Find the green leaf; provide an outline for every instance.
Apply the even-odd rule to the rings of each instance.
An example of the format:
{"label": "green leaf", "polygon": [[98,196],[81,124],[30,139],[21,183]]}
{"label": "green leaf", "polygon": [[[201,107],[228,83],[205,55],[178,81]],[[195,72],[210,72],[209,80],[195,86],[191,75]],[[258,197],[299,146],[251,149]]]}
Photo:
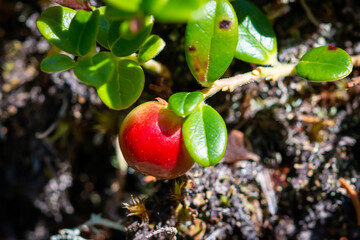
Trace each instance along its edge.
{"label": "green leaf", "polygon": [[69,28],[71,21],[76,14],[76,11],[66,7],[56,6],[47,9],[41,13],[40,17],[37,20],[37,26],[42,35],[51,43],[60,49],[71,54],[75,55],[76,52],[71,41],[69,37]]}
{"label": "green leaf", "polygon": [[200,103],[204,100],[204,95],[200,92],[197,91],[193,92],[189,92],[191,93],[185,92],[181,92],[173,94],[169,99],[169,105],[172,110],[179,116],[184,117],[192,113]]}
{"label": "green leaf", "polygon": [[203,0],[143,0],[143,8],[146,13],[154,16],[157,21],[164,22],[186,22],[190,17],[193,12],[203,5],[207,1]]}
{"label": "green leaf", "polygon": [[149,36],[139,50],[138,57],[139,62],[146,62],[158,55],[163,49],[164,48],[166,44],[164,40],[157,35],[153,35]]}
{"label": "green leaf", "polygon": [[43,59],[40,65],[40,69],[44,72],[54,72],[67,70],[72,68],[76,65],[75,64],[74,60],[69,57],[69,56],[61,54],[53,54],[55,55],[50,55]]}
{"label": "green leaf", "polygon": [[127,108],[133,104],[140,96],[143,90],[145,77],[142,69],[136,62],[129,60],[125,59],[117,62],[116,67],[116,71],[114,75],[109,82],[97,88],[98,95],[103,102],[110,108],[118,110]]}
{"label": "green leaf", "polygon": [[[136,18],[129,20],[121,22],[112,22],[110,26],[109,35],[109,42],[110,48],[114,54],[119,57],[127,56],[137,51],[149,35],[152,29],[154,23],[154,19],[152,16],[148,16],[143,19]],[[139,28],[139,25],[142,25],[142,28]]]}
{"label": "green leaf", "polygon": [[96,10],[92,12],[90,12],[83,10],[79,10],[75,16],[72,20],[69,29],[69,36],[72,43],[78,55],[84,56],[91,51],[91,49],[95,47],[95,44],[98,33],[99,28],[100,16],[100,11]]}
{"label": "green leaf", "polygon": [[352,64],[351,57],[343,50],[339,48],[332,46],[323,46],[311,50],[304,55],[300,60],[296,67],[296,74],[301,77],[308,80],[317,82],[330,81],[341,79],[345,77],[351,73],[353,65]]}
{"label": "green leaf", "polygon": [[206,87],[223,75],[229,66],[234,56],[238,39],[238,33],[237,28],[238,26],[236,14],[231,5],[227,0],[210,0],[207,4],[202,7],[192,18],[187,25],[185,37],[185,54],[188,65],[192,73],[199,83]]}
{"label": "green leaf", "polygon": [[98,87],[108,82],[113,78],[115,71],[115,60],[109,52],[101,52],[90,58],[83,59],[79,59],[76,66],[74,70],[75,75],[79,78],[79,80],[86,84],[91,86]]}
{"label": "green leaf", "polygon": [[245,0],[236,0],[232,3],[238,17],[239,27],[238,25],[239,39],[236,50],[235,57],[236,58],[246,62],[258,64],[272,64],[277,63],[277,43],[275,34],[269,21],[263,13],[253,4]]}
{"label": "green leaf", "polygon": [[105,12],[107,11],[108,7],[102,7],[100,8],[99,9],[100,14],[99,29],[98,34],[96,39],[99,44],[105,48],[109,49],[108,42],[108,34],[110,26],[110,23],[105,16]]}
{"label": "green leaf", "polygon": [[129,12],[123,11],[113,7],[110,5],[109,4],[106,8],[105,15],[106,19],[107,19],[110,21],[118,21],[134,17],[136,14],[136,12]]}
{"label": "green leaf", "polygon": [[227,133],[226,126],[221,116],[211,107],[207,105],[200,105],[195,111],[186,118],[183,124],[183,136],[185,145],[190,155],[196,162],[202,166],[213,166],[219,162],[224,154],[227,140]]}
{"label": "green leaf", "polygon": [[[135,12],[139,10],[140,5],[142,1],[143,0],[105,0],[106,3],[111,6],[120,10],[128,12]],[[146,1],[148,0],[144,0]]]}

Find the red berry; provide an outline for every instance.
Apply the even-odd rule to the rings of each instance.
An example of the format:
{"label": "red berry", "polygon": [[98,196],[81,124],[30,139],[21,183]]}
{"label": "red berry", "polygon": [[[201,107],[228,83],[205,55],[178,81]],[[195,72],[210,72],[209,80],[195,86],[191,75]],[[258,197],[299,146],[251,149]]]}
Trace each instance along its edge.
{"label": "red berry", "polygon": [[179,117],[175,113],[159,102],[152,101],[140,105],[130,112],[123,122],[120,129],[119,141],[121,150],[128,165],[136,170],[145,174],[154,176],[160,179],[171,179],[182,175],[188,171],[194,163],[185,147],[182,136],[182,130],[183,118]]}

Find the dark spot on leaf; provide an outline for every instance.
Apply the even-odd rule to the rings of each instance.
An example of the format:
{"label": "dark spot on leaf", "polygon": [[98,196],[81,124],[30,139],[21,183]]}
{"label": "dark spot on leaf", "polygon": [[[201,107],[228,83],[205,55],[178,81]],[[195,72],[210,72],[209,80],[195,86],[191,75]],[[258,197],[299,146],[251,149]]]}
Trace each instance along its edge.
{"label": "dark spot on leaf", "polygon": [[195,52],[196,50],[196,48],[194,46],[190,45],[189,47],[188,45],[188,50],[191,52]]}
{"label": "dark spot on leaf", "polygon": [[335,46],[328,46],[328,50],[333,51],[339,48]]}
{"label": "dark spot on leaf", "polygon": [[198,72],[201,70],[199,68],[195,68],[195,71]]}
{"label": "dark spot on leaf", "polygon": [[222,20],[219,25],[220,29],[229,29],[231,22],[228,20]]}
{"label": "dark spot on leaf", "polygon": [[137,33],[144,28],[144,22],[143,20],[139,18],[136,18],[131,20],[129,25],[129,29],[132,34],[136,34]]}

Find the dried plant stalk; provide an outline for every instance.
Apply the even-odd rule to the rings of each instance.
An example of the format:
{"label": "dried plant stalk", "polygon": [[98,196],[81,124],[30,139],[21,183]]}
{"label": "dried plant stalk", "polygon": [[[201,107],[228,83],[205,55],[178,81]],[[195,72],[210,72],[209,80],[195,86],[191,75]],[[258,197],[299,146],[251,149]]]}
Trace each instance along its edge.
{"label": "dried plant stalk", "polygon": [[353,187],[348,183],[347,182],[344,178],[339,178],[339,180],[342,185],[346,190],[350,196],[351,199],[355,209],[357,217],[357,225],[360,226],[360,202],[359,197],[357,193]]}

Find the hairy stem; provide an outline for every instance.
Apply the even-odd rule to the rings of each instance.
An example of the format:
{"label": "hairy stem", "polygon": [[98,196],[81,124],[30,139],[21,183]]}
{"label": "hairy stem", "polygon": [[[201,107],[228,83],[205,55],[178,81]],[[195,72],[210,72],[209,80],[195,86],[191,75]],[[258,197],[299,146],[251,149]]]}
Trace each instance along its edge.
{"label": "hairy stem", "polygon": [[221,79],[217,80],[211,84],[208,88],[203,89],[202,92],[204,95],[205,99],[210,97],[220,91],[232,91],[236,88],[245,84],[258,80],[263,79],[275,81],[281,77],[283,77],[295,74],[295,68],[296,64],[280,64],[273,67],[259,67],[252,71],[247,73],[238,75],[228,78]]}

